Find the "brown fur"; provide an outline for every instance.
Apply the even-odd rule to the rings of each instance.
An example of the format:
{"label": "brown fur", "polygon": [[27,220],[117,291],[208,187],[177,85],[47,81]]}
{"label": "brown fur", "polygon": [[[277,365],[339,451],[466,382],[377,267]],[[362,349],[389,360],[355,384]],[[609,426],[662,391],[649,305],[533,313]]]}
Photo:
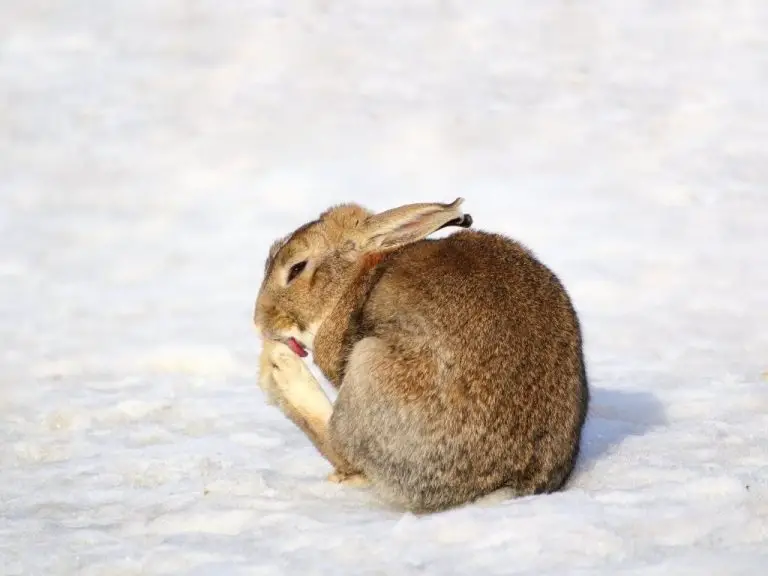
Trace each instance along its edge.
{"label": "brown fur", "polygon": [[[330,222],[328,211],[320,220],[295,233],[272,256],[272,274],[266,278],[257,303],[257,322],[266,334],[283,335],[285,318],[296,318],[294,327],[319,326],[313,337],[313,360],[339,392],[322,440],[343,463],[343,472],[358,471],[389,496],[415,512],[437,511],[470,502],[503,487],[521,496],[557,491],[566,484],[576,461],[589,398],[579,322],[568,295],[556,276],[521,245],[501,235],[465,230],[439,240],[414,239],[414,225],[422,237],[456,216],[456,207],[448,204],[442,221],[423,205],[395,213],[406,222],[387,223],[387,230],[408,228],[407,236],[390,235],[369,249],[366,242],[381,231],[381,215],[374,232],[365,227],[373,219],[369,212],[345,206],[343,216]],[[286,288],[276,277],[296,259],[310,254],[307,274]]]}

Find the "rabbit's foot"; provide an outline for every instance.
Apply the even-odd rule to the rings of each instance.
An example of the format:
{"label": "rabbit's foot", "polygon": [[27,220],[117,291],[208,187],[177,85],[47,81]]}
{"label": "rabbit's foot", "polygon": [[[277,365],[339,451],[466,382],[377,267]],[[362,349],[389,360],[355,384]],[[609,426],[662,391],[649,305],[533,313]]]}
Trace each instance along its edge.
{"label": "rabbit's foot", "polygon": [[352,487],[366,487],[370,485],[370,481],[362,473],[346,473],[344,472],[336,471],[328,476],[328,481]]}
{"label": "rabbit's foot", "polygon": [[322,455],[338,470],[352,470],[345,459],[333,449],[328,437],[328,426],[333,410],[333,406],[320,385],[303,361],[287,345],[274,341],[262,352],[260,383],[273,404],[277,406],[297,427],[303,431]]}
{"label": "rabbit's foot", "polygon": [[278,395],[280,404],[286,403],[303,417],[309,420],[317,420],[327,423],[332,411],[332,405],[317,380],[303,361],[286,345],[278,342],[271,346],[269,357],[271,368],[270,377],[274,387],[270,390]]}

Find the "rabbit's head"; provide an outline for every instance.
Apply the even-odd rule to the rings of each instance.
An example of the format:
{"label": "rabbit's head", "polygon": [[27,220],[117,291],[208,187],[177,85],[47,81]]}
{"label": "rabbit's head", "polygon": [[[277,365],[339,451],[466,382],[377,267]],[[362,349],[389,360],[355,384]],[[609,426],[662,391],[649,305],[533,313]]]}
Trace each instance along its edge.
{"label": "rabbit's head", "polygon": [[463,199],[459,198],[450,204],[434,203],[409,204],[376,214],[356,204],[345,204],[332,207],[321,214],[318,219],[304,225],[272,245],[265,263],[264,278],[255,304],[254,323],[264,339],[283,341],[302,357],[312,348],[315,335],[344,292],[356,278],[367,261],[372,265],[380,254],[422,239],[439,229],[448,226],[470,227],[472,223],[471,217],[460,210]]}

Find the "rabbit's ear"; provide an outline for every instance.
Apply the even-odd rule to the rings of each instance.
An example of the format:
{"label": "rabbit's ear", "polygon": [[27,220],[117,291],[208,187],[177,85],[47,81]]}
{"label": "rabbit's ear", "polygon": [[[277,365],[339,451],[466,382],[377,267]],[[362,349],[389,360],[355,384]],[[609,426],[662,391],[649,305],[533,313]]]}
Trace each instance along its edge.
{"label": "rabbit's ear", "polygon": [[406,205],[379,213],[368,217],[362,227],[363,245],[364,250],[390,249],[421,240],[430,234],[446,226],[458,226],[467,228],[472,225],[471,215],[462,213],[461,208],[464,198],[458,198],[450,204],[438,203],[419,203]]}

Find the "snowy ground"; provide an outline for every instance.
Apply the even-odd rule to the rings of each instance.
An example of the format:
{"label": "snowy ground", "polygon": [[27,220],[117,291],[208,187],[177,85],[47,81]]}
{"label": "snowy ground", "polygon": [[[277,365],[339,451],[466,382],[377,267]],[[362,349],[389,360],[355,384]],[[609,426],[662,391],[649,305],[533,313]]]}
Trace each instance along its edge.
{"label": "snowy ground", "polygon": [[[768,5],[762,0],[675,2],[588,0],[438,2],[416,1],[24,1],[3,0],[0,11],[0,574],[571,574],[764,574],[768,561],[768,73]],[[249,321],[268,243],[335,202],[356,199],[378,209],[409,201],[449,201],[460,195],[478,226],[507,233],[524,241],[562,276],[582,316],[594,397],[578,471],[567,492],[419,518],[380,508],[366,492],[325,483],[328,467],[299,432],[264,401],[254,382],[259,343]]]}

